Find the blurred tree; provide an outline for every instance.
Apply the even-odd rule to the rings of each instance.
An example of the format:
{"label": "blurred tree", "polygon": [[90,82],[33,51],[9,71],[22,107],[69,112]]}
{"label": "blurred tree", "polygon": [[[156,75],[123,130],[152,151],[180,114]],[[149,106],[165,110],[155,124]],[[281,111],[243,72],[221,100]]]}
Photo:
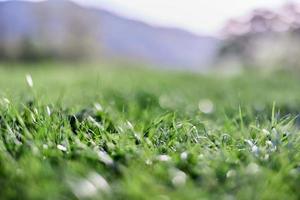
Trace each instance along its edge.
{"label": "blurred tree", "polygon": [[300,55],[300,6],[296,4],[288,4],[280,8],[277,12],[264,9],[254,10],[250,15],[233,20],[230,20],[224,28],[223,32],[225,36],[225,42],[219,52],[219,59],[223,62],[233,59],[248,67],[250,66],[254,67],[262,67],[266,68],[267,66],[278,67],[283,67],[292,69],[299,68],[300,64],[300,60],[298,55]]}

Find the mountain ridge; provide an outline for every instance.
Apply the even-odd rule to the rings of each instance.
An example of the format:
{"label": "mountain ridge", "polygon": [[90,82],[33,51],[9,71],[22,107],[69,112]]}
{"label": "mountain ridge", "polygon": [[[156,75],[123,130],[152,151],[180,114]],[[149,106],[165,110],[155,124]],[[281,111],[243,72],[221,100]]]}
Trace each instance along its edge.
{"label": "mountain ridge", "polygon": [[[9,43],[7,38],[14,36],[11,43],[29,38],[39,49],[47,49],[54,54],[60,55],[65,51],[69,53],[69,57],[75,56],[79,56],[84,50],[86,55],[94,57],[110,57],[112,58],[121,57],[133,59],[139,59],[147,62],[167,65],[198,68],[200,66],[208,65],[212,61],[220,43],[218,39],[207,36],[200,36],[182,29],[158,26],[137,20],[128,18],[113,12],[103,9],[84,7],[70,1],[53,1],[31,2],[14,0],[12,1],[0,2],[0,28],[2,33],[0,36],[0,49],[4,52],[11,52],[15,47]],[[18,57],[17,53],[13,56]]]}

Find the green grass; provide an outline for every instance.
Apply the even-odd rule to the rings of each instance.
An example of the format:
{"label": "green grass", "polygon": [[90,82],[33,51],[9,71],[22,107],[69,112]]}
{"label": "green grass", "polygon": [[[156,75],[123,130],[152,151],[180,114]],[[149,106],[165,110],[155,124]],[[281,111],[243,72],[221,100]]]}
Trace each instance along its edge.
{"label": "green grass", "polygon": [[[88,66],[84,67],[56,65],[28,66],[3,64],[0,70],[0,199],[7,199],[188,199],[300,199],[300,133],[297,115],[300,111],[299,74],[281,73],[259,74],[251,72],[233,76],[225,76],[218,74],[203,75],[194,73],[162,72],[144,69],[118,68],[107,66]],[[31,89],[25,81],[26,74],[31,74],[34,84]]]}

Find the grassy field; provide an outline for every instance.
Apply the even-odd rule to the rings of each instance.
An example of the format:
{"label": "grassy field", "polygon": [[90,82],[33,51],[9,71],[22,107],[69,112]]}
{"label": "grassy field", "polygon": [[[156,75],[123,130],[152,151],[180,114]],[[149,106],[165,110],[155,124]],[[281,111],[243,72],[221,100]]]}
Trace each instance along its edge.
{"label": "grassy field", "polygon": [[152,70],[126,67],[119,69],[108,66],[68,66],[53,64],[28,66],[1,64],[0,72],[0,199],[165,199],[300,199],[300,120],[296,117],[300,111],[299,75],[294,73],[278,73],[260,74],[252,72],[229,76],[217,74],[206,74],[171,72],[160,72]]}

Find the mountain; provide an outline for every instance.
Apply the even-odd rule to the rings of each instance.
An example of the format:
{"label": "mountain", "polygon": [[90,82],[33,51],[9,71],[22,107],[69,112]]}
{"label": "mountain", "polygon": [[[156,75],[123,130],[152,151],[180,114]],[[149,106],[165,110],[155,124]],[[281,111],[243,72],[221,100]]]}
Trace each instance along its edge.
{"label": "mountain", "polygon": [[82,7],[70,1],[64,0],[49,0],[41,2],[13,1],[0,2],[0,58],[4,59],[11,58],[15,59],[47,57],[66,59],[99,58],[122,58],[132,60],[136,60],[165,65],[181,67],[199,67],[207,65],[211,62],[215,55],[219,46],[219,41],[213,37],[199,36],[179,29],[154,26],[138,21],[126,18],[106,10]]}

